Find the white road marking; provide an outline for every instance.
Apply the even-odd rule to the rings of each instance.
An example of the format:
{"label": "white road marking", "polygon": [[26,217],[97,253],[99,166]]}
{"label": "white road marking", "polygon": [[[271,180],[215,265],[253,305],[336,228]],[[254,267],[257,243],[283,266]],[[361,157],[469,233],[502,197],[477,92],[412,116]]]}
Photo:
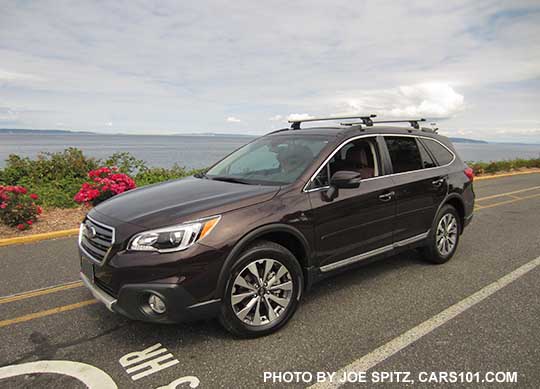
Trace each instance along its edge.
{"label": "white road marking", "polygon": [[177,379],[165,386],[158,387],[157,389],[177,389],[178,386],[185,383],[189,383],[189,387],[193,389],[198,387],[200,383],[200,381],[197,377],[193,376],[186,376]]}
{"label": "white road marking", "polygon": [[132,380],[137,380],[177,364],[180,362],[159,343],[158,343],[142,351],[138,351],[127,354],[120,358],[119,361],[122,367],[126,368],[126,372],[129,374],[145,369],[145,370],[137,374],[131,376]]}
{"label": "white road marking", "polygon": [[[407,331],[394,339],[362,357],[354,361],[337,372],[337,377],[342,377],[345,372],[352,371],[356,372],[361,371],[367,371],[405,348],[436,329],[457,316],[521,277],[540,265],[540,257],[538,257],[469,296],[415,327]],[[338,382],[325,381],[311,386],[308,388],[317,389],[338,388],[342,384]]]}
{"label": "white road marking", "polygon": [[67,375],[77,379],[83,383],[89,388],[104,389],[116,389],[117,385],[107,373],[96,367],[84,363],[69,361],[55,360],[49,361],[40,361],[7,366],[0,368],[0,379],[8,378],[22,375],[40,373],[52,373],[56,374]]}

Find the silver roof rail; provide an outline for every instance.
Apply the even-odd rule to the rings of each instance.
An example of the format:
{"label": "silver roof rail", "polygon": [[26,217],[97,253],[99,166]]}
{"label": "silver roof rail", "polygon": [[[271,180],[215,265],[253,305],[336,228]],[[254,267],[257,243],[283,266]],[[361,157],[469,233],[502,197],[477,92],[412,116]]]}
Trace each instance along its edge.
{"label": "silver roof rail", "polygon": [[355,125],[364,124],[368,126],[372,126],[373,124],[392,123],[408,123],[414,128],[418,130],[420,130],[420,125],[417,123],[421,122],[425,122],[427,120],[423,118],[419,118],[421,119],[413,119],[393,120],[389,120],[371,121],[371,124],[367,124],[363,122],[348,122],[340,123],[341,125],[350,126]]}
{"label": "silver roof rail", "polygon": [[349,116],[327,117],[323,117],[313,118],[294,120],[290,120],[287,122],[291,123],[291,129],[296,130],[300,129],[300,125],[304,122],[323,121],[333,121],[338,120],[355,119],[359,119],[361,120],[360,124],[363,124],[369,126],[373,125],[372,117],[373,118],[377,117],[374,113],[369,115],[359,116]]}

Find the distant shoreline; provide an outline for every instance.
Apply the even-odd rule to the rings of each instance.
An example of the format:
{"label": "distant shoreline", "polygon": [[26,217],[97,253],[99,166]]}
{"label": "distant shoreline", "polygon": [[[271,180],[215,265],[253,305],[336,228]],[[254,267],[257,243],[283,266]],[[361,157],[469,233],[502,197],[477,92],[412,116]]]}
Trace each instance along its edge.
{"label": "distant shoreline", "polygon": [[[100,133],[88,131],[59,130],[49,129],[8,129],[0,128],[0,134],[13,135],[37,135],[35,134],[44,135],[87,135],[110,136],[189,136],[212,137],[216,136],[254,138],[259,135],[238,134],[205,132],[203,133],[189,133],[159,134],[137,134],[115,133]],[[455,143],[485,144],[490,143],[486,141],[459,137],[450,137],[450,140]]]}

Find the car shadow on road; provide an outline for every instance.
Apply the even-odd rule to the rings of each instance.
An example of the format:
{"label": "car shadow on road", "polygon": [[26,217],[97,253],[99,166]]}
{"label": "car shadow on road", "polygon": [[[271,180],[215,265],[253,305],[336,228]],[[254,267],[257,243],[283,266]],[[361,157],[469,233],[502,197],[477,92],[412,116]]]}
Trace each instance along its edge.
{"label": "car shadow on road", "polygon": [[[362,266],[357,266],[340,273],[335,274],[315,285],[304,297],[299,309],[306,305],[325,303],[321,300],[331,299],[333,294],[338,294],[341,290],[351,288],[390,272],[400,272],[401,269],[415,267],[431,267],[434,266],[422,261],[420,253],[414,249]],[[192,346],[209,339],[230,340],[239,340],[222,328],[217,319],[211,319],[197,322],[172,324],[160,324],[130,321],[129,325],[130,331],[125,341],[136,338],[138,344],[142,337],[146,336],[174,343],[184,346]]]}

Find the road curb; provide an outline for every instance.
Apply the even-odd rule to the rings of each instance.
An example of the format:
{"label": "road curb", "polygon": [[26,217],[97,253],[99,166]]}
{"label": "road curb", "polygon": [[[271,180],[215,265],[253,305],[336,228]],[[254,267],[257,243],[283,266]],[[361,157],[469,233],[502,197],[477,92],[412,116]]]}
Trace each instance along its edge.
{"label": "road curb", "polygon": [[475,177],[475,181],[486,180],[500,178],[512,176],[523,175],[532,174],[536,174],[540,173],[540,170],[536,170],[532,171],[514,172],[507,173],[504,173],[486,176],[481,176]]}
{"label": "road curb", "polygon": [[0,247],[5,246],[35,242],[45,240],[64,237],[74,236],[78,234],[79,230],[78,228],[73,228],[75,229],[70,229],[50,232],[48,233],[35,234],[26,236],[10,238],[0,239]]}

